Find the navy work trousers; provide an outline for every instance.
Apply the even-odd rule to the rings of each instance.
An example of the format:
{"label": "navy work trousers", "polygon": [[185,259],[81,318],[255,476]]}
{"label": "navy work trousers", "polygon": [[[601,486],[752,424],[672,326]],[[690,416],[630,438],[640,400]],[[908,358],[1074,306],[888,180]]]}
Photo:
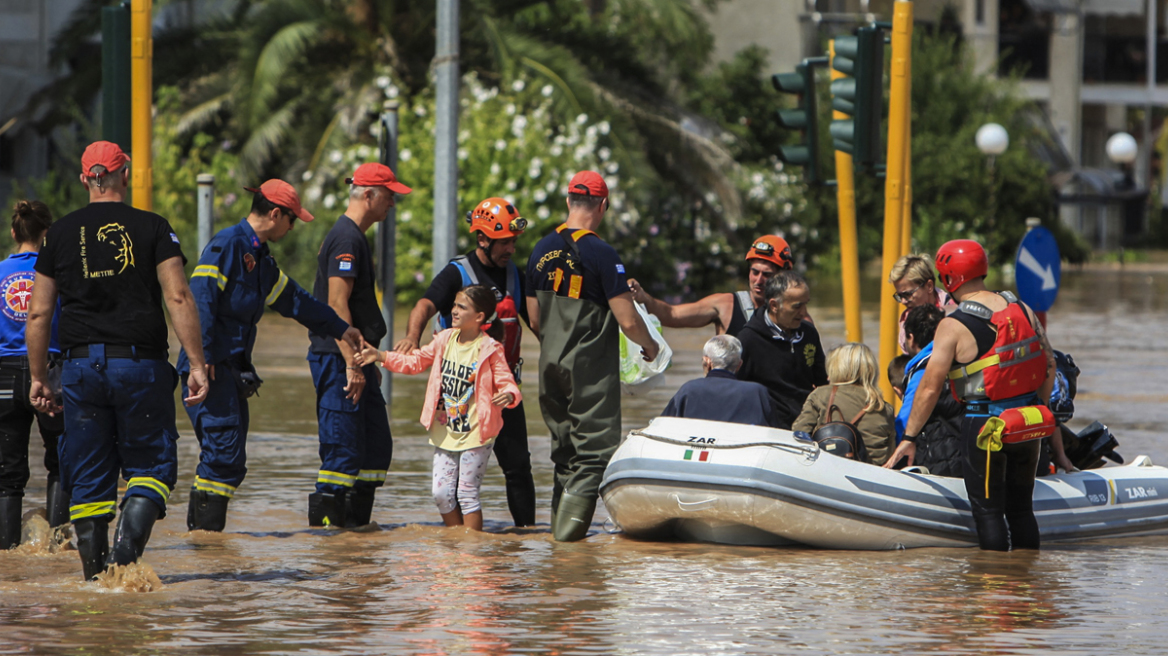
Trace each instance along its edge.
{"label": "navy work trousers", "polygon": [[[200,444],[200,457],[194,485],[195,489],[232,498],[246,475],[246,442],[249,425],[249,410],[247,401],[240,393],[236,370],[231,364],[224,362],[215,366],[215,380],[209,381],[209,392],[203,403],[186,408]],[[184,375],[183,396],[189,395]]]}
{"label": "navy work trousers", "polygon": [[93,517],[112,518],[117,500],[118,477],[120,473],[129,482],[125,497],[144,496],[160,507],[160,517],[165,516],[166,502],[177,481],[177,433],[173,393],[178,383],[178,374],[166,360],[118,358],[106,358],[104,344],[88,346],[88,357],[64,360],[62,373],[65,431],[59,446],[62,486],[71,499],[70,521]]}
{"label": "navy work trousers", "polygon": [[358,403],[345,398],[347,381],[345,360],[338,354],[321,354],[309,352],[308,359],[316,391],[321,464],[316,485],[317,492],[335,494],[356,487],[379,487],[383,486],[392,455],[392,440],[385,401],[378,384],[376,365],[365,365],[363,372],[367,382]]}

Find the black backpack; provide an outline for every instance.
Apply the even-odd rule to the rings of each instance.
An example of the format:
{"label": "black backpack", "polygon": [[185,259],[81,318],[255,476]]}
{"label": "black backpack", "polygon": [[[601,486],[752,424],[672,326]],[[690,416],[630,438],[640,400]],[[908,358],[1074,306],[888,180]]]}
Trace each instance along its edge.
{"label": "black backpack", "polygon": [[[842,411],[834,402],[838,386],[832,386],[832,390],[827,403],[827,409],[822,418],[821,422],[812,435],[812,439],[825,451],[836,456],[854,459],[861,462],[869,462],[868,452],[861,433],[856,425],[867,412],[862,409],[850,422],[845,420]],[[832,415],[836,413],[840,416],[839,420],[833,420]]]}

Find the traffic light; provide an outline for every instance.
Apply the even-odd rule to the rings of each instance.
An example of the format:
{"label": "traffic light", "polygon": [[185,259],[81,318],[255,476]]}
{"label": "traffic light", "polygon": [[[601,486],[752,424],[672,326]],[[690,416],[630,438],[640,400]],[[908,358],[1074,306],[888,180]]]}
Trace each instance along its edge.
{"label": "traffic light", "polygon": [[777,112],[779,124],[785,128],[802,131],[801,144],[792,146],[780,146],[779,158],[785,163],[805,167],[805,177],[808,183],[815,184],[819,182],[818,152],[817,143],[818,132],[816,91],[813,65],[818,62],[806,58],[801,64],[797,65],[794,73],[785,73],[775,74],[772,79],[775,89],[783,93],[798,94],[797,109],[784,109]]}
{"label": "traffic light", "polygon": [[831,64],[833,69],[851,77],[836,79],[831,83],[832,105],[834,110],[847,114],[851,118],[844,120],[833,120],[830,126],[834,149],[851,154],[856,165],[873,165],[882,159],[881,123],[883,100],[883,73],[884,41],[882,31],[877,27],[860,27],[856,36],[836,37],[835,42],[835,55]]}

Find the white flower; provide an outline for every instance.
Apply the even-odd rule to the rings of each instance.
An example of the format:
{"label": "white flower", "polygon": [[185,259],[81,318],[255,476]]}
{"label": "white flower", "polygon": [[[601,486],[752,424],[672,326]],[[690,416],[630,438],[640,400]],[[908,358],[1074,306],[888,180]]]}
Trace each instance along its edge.
{"label": "white flower", "polygon": [[608,121],[602,121],[597,125],[598,131],[599,129],[600,134],[605,135],[609,134],[610,130],[610,125]]}
{"label": "white flower", "polygon": [[412,156],[412,152],[408,149],[404,149],[399,152],[398,157],[399,161],[405,162],[410,160]]}
{"label": "white flower", "polygon": [[790,228],[790,231],[793,236],[798,236],[802,233],[803,229],[801,225],[797,223],[793,223]]}
{"label": "white flower", "polygon": [[584,125],[588,120],[587,114],[581,113],[576,118],[576,125]]}
{"label": "white flower", "polygon": [[426,116],[427,112],[426,107],[420,103],[415,105],[414,110],[415,115],[420,117]]}
{"label": "white flower", "polygon": [[606,147],[602,147],[596,152],[601,161],[606,161],[610,158],[611,154],[611,150]]}
{"label": "white flower", "polygon": [[549,152],[552,156],[556,157],[560,156],[563,152],[563,148],[560,144],[555,144],[550,147]]}
{"label": "white flower", "polygon": [[517,184],[515,180],[508,180],[505,185],[505,188],[509,191],[513,191],[517,188]]}
{"label": "white flower", "polygon": [[554,137],[553,141],[553,145],[562,146],[566,142],[566,138],[562,134]]}
{"label": "white flower", "polygon": [[406,223],[410,222],[412,218],[412,211],[404,211],[397,217],[401,222]]}
{"label": "white flower", "polygon": [[301,177],[303,181],[308,181],[312,179],[313,175],[313,171],[309,170],[305,170]]}
{"label": "white flower", "polygon": [[525,86],[525,81],[522,79],[518,79],[512,83],[512,90],[516,92],[520,92],[524,90]]}
{"label": "white flower", "polygon": [[505,106],[505,113],[509,116],[513,116],[516,112],[516,106],[514,103],[510,103]]}
{"label": "white flower", "polygon": [[604,176],[604,180],[606,184],[610,189],[616,189],[619,185],[619,178],[615,176],[609,175],[611,176]]}
{"label": "white flower", "polygon": [[497,162],[493,162],[490,167],[490,171],[491,175],[499,175],[501,168]]}
{"label": "white flower", "polygon": [[463,148],[459,148],[457,152],[457,156],[459,160],[465,160],[469,158],[469,153],[467,149]]}
{"label": "white flower", "polygon": [[764,181],[764,177],[762,173],[758,172],[752,174],[751,179],[752,184],[757,185],[762,185]]}
{"label": "white flower", "polygon": [[533,195],[533,199],[538,203],[543,203],[547,198],[547,193],[542,189],[537,189]]}
{"label": "white flower", "polygon": [[334,163],[338,163],[342,161],[343,156],[340,150],[335,150],[330,153],[329,157],[330,161]]}
{"label": "white flower", "polygon": [[783,211],[784,215],[789,216],[793,210],[793,206],[790,202],[786,202],[783,206]]}
{"label": "white flower", "polygon": [[557,176],[553,172],[553,179],[549,181],[545,187],[546,191],[550,193],[554,192],[558,186],[559,186],[557,182],[554,178],[559,176]]}
{"label": "white flower", "polygon": [[965,225],[964,221],[958,221],[958,222],[954,224],[954,227],[957,232],[961,232],[965,229]]}
{"label": "white flower", "polygon": [[541,90],[542,95],[546,97],[550,97],[554,91],[552,84],[546,84]]}
{"label": "white flower", "polygon": [[498,151],[504,151],[507,147],[507,142],[502,139],[498,139],[495,143],[495,149]]}
{"label": "white flower", "polygon": [[329,194],[323,199],[323,204],[326,209],[332,209],[336,204],[336,196],[333,194]]}
{"label": "white flower", "polygon": [[378,87],[382,89],[385,89],[389,87],[391,83],[391,77],[382,75],[378,77],[375,82]]}
{"label": "white flower", "polygon": [[357,156],[361,159],[367,159],[371,156],[373,151],[371,147],[367,145],[360,145],[357,149]]}
{"label": "white flower", "polygon": [[512,121],[511,127],[511,131],[514,136],[518,138],[522,137],[528,124],[528,120],[526,116],[520,115],[516,115]]}
{"label": "white flower", "polygon": [[308,189],[307,194],[308,200],[311,202],[317,202],[321,198],[322,192],[321,188],[318,186],[313,186]]}
{"label": "white flower", "polygon": [[550,216],[550,212],[549,208],[545,205],[541,205],[537,210],[536,214],[539,219],[546,219]]}
{"label": "white flower", "polygon": [[616,174],[619,170],[619,164],[614,161],[606,164],[605,168],[606,172],[612,174]]}
{"label": "white flower", "polygon": [[716,242],[712,244],[710,249],[712,254],[716,255],[720,253],[722,249],[719,243]]}
{"label": "white flower", "polygon": [[392,85],[384,89],[385,96],[390,99],[394,99],[398,97],[400,92],[399,88],[394,85]]}
{"label": "white flower", "polygon": [[533,179],[538,179],[541,175],[542,172],[540,168],[532,167],[528,171],[529,177]]}

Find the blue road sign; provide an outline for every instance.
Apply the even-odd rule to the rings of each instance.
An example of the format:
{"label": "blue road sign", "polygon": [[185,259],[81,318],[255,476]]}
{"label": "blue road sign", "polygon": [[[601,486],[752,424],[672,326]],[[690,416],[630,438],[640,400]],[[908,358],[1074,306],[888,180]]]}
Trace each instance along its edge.
{"label": "blue road sign", "polygon": [[1053,234],[1044,227],[1039,226],[1028,231],[1018,247],[1015,270],[1015,279],[1019,298],[1037,312],[1046,312],[1053,304],[1057,296],[1061,277],[1061,260],[1059,250]]}

